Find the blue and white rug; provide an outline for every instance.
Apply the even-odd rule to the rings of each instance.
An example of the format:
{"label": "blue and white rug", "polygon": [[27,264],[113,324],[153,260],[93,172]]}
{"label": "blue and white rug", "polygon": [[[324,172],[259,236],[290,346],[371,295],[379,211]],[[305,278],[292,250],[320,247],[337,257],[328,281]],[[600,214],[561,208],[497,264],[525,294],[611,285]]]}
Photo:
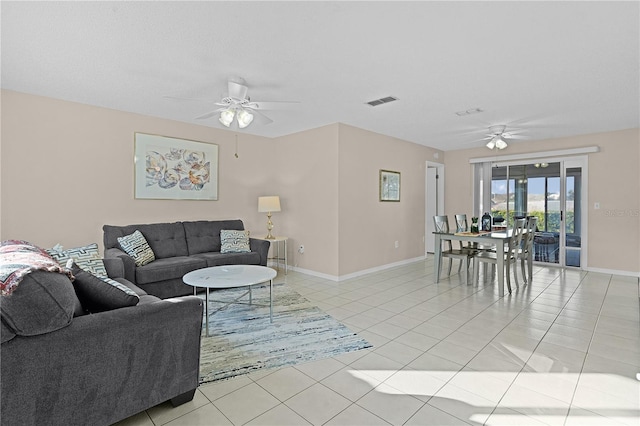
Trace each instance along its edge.
{"label": "blue and white rug", "polygon": [[[204,336],[204,321],[201,345],[200,374],[200,384],[233,377],[261,369],[282,367],[324,358],[371,347],[372,345],[329,315],[313,305],[309,301],[285,284],[281,284],[273,286],[273,322],[270,322],[269,307],[269,286],[255,287],[253,291],[253,304],[225,304],[217,302],[210,302],[209,323],[209,337]],[[219,300],[233,300],[247,290],[231,289],[212,292],[209,298]],[[248,295],[239,301],[248,302]]]}

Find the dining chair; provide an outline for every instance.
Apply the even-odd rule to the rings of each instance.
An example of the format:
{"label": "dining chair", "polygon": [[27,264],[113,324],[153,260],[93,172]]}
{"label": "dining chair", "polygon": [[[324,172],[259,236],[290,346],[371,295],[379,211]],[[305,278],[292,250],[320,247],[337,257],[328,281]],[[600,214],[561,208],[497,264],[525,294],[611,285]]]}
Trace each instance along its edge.
{"label": "dining chair", "polygon": [[[467,218],[466,214],[455,214],[456,232],[468,232],[469,230]],[[459,241],[459,249],[473,249],[473,243],[468,241],[466,247],[463,241]]]}
{"label": "dining chair", "polygon": [[537,222],[538,218],[533,216],[528,216],[526,224],[526,228],[527,232],[523,235],[521,245],[516,252],[516,256],[521,262],[521,267],[524,283],[529,284],[532,278],[532,273],[524,266],[529,264],[529,258],[533,259],[532,257],[534,252],[533,247],[535,232],[537,228]]}
{"label": "dining chair", "polygon": [[494,251],[479,251],[473,258],[474,262],[473,271],[474,282],[478,282],[479,278],[479,261],[494,266],[498,264],[498,256],[504,256],[505,271],[498,271],[499,274],[505,273],[508,291],[512,292],[510,281],[510,277],[511,265],[514,264],[514,276],[516,281],[516,285],[519,286],[516,263],[517,257],[517,251],[520,247],[522,243],[522,238],[527,219],[516,219],[514,222],[514,227],[510,238],[504,252],[500,253],[498,250]]}
{"label": "dining chair", "polygon": [[[471,260],[474,255],[475,251],[462,246],[458,249],[453,249],[452,240],[443,238],[441,243],[446,247],[441,249],[441,254],[440,265],[442,265],[442,258],[449,258],[448,274],[450,277],[454,258],[460,261],[458,273],[460,273],[464,263],[465,271],[463,278],[464,283],[468,283],[468,277],[469,267]],[[439,216],[434,216],[435,232],[449,233],[450,229],[447,215],[441,215]],[[440,276],[440,269],[435,273],[438,274],[438,281]]]}

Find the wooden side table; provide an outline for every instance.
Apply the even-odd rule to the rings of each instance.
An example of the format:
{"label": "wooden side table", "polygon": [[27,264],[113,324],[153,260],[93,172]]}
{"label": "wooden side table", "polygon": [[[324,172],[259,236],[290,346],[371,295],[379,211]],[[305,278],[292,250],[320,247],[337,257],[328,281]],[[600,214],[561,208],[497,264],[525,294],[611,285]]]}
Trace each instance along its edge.
{"label": "wooden side table", "polygon": [[[272,239],[268,239],[264,237],[251,236],[251,238],[254,238],[270,242],[272,247],[274,247],[274,257],[269,258],[266,260],[273,260],[276,262],[276,266],[278,266],[280,261],[284,261],[284,271],[286,276],[288,268],[287,255],[287,245],[288,237],[284,236],[276,236]],[[284,247],[284,253],[281,257],[280,248],[282,244]]]}

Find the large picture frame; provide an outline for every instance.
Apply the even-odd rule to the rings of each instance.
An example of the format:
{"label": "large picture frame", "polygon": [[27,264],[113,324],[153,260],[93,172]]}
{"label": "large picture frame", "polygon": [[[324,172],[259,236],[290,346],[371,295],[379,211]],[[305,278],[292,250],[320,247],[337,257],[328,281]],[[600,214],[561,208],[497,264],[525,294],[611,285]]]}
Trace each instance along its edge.
{"label": "large picture frame", "polygon": [[401,189],[400,182],[400,172],[385,170],[381,169],[379,173],[379,189],[380,187],[379,197],[380,201],[399,202]]}
{"label": "large picture frame", "polygon": [[135,132],[134,136],[135,192],[135,199],[199,200],[218,200],[218,145],[215,144]]}

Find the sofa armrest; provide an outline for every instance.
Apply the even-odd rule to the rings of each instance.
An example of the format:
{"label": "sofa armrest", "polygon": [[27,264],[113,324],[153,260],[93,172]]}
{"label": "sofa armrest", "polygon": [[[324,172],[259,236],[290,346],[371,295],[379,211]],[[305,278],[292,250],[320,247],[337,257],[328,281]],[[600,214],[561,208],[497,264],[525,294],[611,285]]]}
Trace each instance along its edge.
{"label": "sofa armrest", "polygon": [[112,258],[119,258],[122,260],[124,268],[124,278],[136,284],[135,275],[136,266],[133,258],[128,255],[123,251],[117,248],[110,248],[105,250],[104,256],[105,260]]}
{"label": "sofa armrest", "polygon": [[124,278],[124,261],[119,257],[114,258],[103,258],[103,262],[108,276],[111,278]]}
{"label": "sofa armrest", "polygon": [[270,242],[265,240],[259,239],[250,238],[250,248],[252,252],[257,252],[260,256],[260,265],[265,266],[267,265],[268,256],[268,252],[270,247]]}
{"label": "sofa armrest", "polygon": [[111,424],[171,399],[187,395],[198,386],[200,349],[203,313],[203,302],[199,297],[187,296],[148,303],[74,318],[69,326],[54,332],[28,337],[18,336],[2,345],[1,388],[2,424]]}

